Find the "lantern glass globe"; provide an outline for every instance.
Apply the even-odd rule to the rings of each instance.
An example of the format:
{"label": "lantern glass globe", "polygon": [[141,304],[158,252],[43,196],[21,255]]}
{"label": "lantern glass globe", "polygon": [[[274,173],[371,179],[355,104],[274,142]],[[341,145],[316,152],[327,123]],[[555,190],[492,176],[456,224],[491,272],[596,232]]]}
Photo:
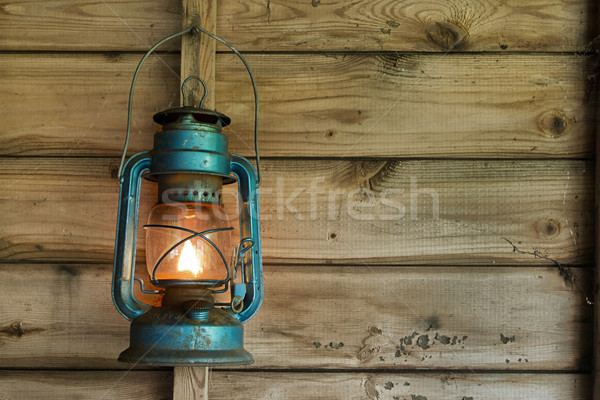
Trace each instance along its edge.
{"label": "lantern glass globe", "polygon": [[218,204],[196,203],[171,203],[169,204],[158,204],[151,210],[146,227],[146,263],[150,277],[155,281],[194,280],[221,281],[227,279],[227,267],[225,262],[229,263],[232,255],[231,238],[231,230],[223,230],[232,226],[223,206]]}

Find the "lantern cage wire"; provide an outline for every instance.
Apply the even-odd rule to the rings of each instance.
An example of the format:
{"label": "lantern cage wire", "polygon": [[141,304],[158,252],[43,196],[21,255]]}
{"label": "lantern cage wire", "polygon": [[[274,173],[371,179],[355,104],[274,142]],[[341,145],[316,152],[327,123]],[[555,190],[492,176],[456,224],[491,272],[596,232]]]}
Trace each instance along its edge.
{"label": "lantern cage wire", "polygon": [[[200,286],[205,286],[214,294],[219,294],[229,292],[230,283],[237,279],[240,271],[242,277],[248,276],[246,257],[246,253],[251,250],[254,245],[252,238],[242,236],[242,222],[240,218],[239,224],[240,238],[239,245],[234,248],[234,253],[232,259],[233,269],[233,273],[221,249],[211,240],[206,235],[213,233],[227,231],[233,231],[234,227],[218,228],[197,232],[191,229],[172,225],[154,224],[146,224],[142,226],[146,229],[158,228],[161,229],[170,229],[182,231],[189,233],[190,235],[180,240],[163,253],[153,267],[152,273],[150,277],[150,284],[158,286],[174,285],[183,286],[193,285]],[[162,262],[168,255],[186,242],[195,238],[200,238],[211,246],[218,254],[227,272],[226,277],[221,280],[193,279],[166,279],[160,280],[156,278],[156,273]],[[242,310],[243,306],[243,299],[239,296],[234,296],[232,292],[231,303],[215,303],[216,306],[230,307],[236,313]],[[155,290],[145,288],[143,280],[135,276],[134,281],[138,282],[140,286],[140,291],[145,294],[163,294],[164,290],[159,289]],[[238,199],[238,215],[241,215],[242,209],[242,202]],[[142,302],[141,303],[151,306],[149,304]]]}

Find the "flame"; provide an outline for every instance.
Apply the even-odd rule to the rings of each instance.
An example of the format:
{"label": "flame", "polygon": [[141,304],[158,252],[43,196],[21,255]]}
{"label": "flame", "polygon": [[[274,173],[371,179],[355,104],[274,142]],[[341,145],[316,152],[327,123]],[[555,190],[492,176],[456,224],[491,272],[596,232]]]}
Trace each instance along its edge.
{"label": "flame", "polygon": [[189,240],[184,244],[178,263],[178,271],[189,271],[194,274],[195,277],[202,273],[203,269],[196,255],[196,252],[194,247]]}

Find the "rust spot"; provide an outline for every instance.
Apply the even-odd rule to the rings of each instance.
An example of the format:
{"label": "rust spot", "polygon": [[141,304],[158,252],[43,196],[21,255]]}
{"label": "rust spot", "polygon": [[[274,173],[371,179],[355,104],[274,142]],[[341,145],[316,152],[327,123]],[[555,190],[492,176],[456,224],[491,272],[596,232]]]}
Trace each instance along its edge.
{"label": "rust spot", "polygon": [[450,22],[444,21],[439,21],[431,24],[426,28],[426,33],[429,40],[441,48],[446,50],[450,50],[462,48],[466,43],[468,32],[462,27]]}
{"label": "rust spot", "polygon": [[537,222],[536,229],[539,237],[546,239],[550,239],[554,238],[559,235],[560,231],[560,224],[556,220],[552,219],[544,219]]}
{"label": "rust spot", "polygon": [[539,129],[545,136],[550,137],[556,138],[560,136],[568,129],[569,125],[567,116],[563,112],[556,110],[552,110],[542,114],[538,119],[537,124]]}
{"label": "rust spot", "polygon": [[39,328],[29,328],[25,327],[22,321],[15,321],[7,327],[0,328],[0,334],[4,334],[7,336],[20,338],[26,334],[37,333],[45,331],[45,329]]}

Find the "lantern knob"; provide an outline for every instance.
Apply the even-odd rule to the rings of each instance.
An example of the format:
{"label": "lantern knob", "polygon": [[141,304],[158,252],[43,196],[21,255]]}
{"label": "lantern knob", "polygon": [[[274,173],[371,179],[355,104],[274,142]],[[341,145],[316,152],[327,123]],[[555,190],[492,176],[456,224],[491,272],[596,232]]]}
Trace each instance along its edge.
{"label": "lantern knob", "polygon": [[202,300],[196,300],[188,301],[182,304],[182,308],[185,313],[186,311],[186,316],[191,319],[195,321],[202,322],[208,321],[210,313],[214,305],[214,300],[211,298],[212,301]]}

